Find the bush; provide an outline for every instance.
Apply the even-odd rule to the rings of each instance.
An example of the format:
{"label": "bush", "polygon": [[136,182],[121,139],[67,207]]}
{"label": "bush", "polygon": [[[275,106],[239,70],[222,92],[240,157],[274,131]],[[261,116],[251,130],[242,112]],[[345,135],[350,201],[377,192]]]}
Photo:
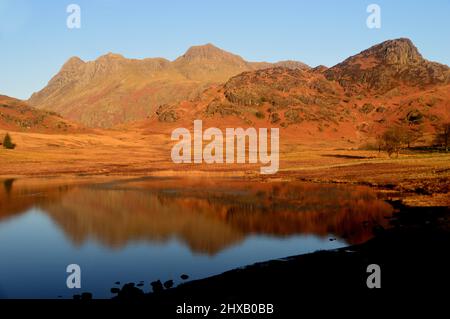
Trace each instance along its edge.
{"label": "bush", "polygon": [[17,145],[13,143],[11,138],[9,134],[7,133],[4,138],[3,141],[3,147],[6,149],[14,149],[16,146]]}
{"label": "bush", "polygon": [[257,111],[255,114],[256,117],[260,119],[264,119],[265,117],[264,113],[261,111]]}
{"label": "bush", "polygon": [[364,114],[368,114],[372,112],[375,108],[376,107],[372,104],[370,103],[365,103],[361,108],[359,111]]}

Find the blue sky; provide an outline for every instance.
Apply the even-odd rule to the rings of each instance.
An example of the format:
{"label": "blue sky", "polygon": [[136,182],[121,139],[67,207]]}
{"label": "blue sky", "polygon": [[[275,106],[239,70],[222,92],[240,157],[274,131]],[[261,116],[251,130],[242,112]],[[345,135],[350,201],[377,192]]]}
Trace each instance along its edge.
{"label": "blue sky", "polygon": [[[312,1],[286,0],[269,1],[259,0],[196,1],[168,0],[163,1],[115,0],[40,0],[0,0],[0,93],[20,98],[28,98],[31,93],[42,88],[70,56],[78,56],[85,60],[91,60],[108,52],[115,52],[131,58],[162,57],[173,59],[182,54],[192,45],[212,43],[224,49],[240,55],[250,61],[275,61],[289,59],[299,60],[313,66],[321,64],[332,66],[345,58],[384,40],[401,37],[410,37],[424,56],[429,59],[450,65],[450,0],[410,1],[401,0],[391,1],[328,1],[324,0]],[[68,29],[66,25],[66,7],[73,2],[81,7],[81,29]],[[371,2],[381,6],[381,29],[369,29],[366,25],[367,14],[366,9]]]}

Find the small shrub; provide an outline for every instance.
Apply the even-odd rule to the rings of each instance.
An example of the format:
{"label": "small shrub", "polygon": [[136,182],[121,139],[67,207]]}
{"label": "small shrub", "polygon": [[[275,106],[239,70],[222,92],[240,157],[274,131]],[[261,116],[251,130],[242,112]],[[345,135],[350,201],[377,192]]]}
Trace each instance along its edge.
{"label": "small shrub", "polygon": [[368,114],[370,113],[374,110],[375,106],[373,104],[369,103],[365,103],[361,108],[359,111],[364,114]]}
{"label": "small shrub", "polygon": [[256,117],[260,119],[264,119],[265,117],[264,113],[261,111],[257,111],[255,114]]}
{"label": "small shrub", "polygon": [[14,149],[16,146],[17,145],[13,143],[11,138],[9,134],[7,133],[4,138],[2,143],[4,148],[7,149]]}

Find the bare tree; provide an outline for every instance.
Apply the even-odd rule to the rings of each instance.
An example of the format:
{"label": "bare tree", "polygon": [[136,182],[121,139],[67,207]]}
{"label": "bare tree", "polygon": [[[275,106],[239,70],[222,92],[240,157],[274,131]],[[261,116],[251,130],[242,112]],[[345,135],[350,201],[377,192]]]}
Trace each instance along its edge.
{"label": "bare tree", "polygon": [[380,135],[377,135],[375,139],[376,143],[376,147],[378,148],[378,153],[382,153],[381,152],[384,148],[384,143],[385,145],[384,141],[383,134],[378,134]]}
{"label": "bare tree", "polygon": [[423,135],[423,126],[419,125],[408,125],[401,128],[404,141],[404,142],[407,146],[407,148],[410,148],[412,144],[418,141]]}
{"label": "bare tree", "polygon": [[446,123],[442,124],[437,133],[435,137],[435,144],[439,145],[445,148],[445,151],[448,152],[450,139],[450,122],[448,123]]}
{"label": "bare tree", "polygon": [[383,143],[381,148],[388,153],[389,157],[390,157],[395,153],[397,158],[405,140],[405,132],[403,128],[399,126],[393,126],[385,131],[381,136],[382,143]]}

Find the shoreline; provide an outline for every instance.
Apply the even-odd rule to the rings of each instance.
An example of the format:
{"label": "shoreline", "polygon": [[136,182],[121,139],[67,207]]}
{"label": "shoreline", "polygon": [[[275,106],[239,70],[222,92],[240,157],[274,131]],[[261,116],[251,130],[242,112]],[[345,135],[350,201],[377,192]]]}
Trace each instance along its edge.
{"label": "shoreline", "polygon": [[427,207],[434,206],[445,207],[450,206],[450,167],[449,170],[449,176],[444,175],[442,176],[436,175],[431,178],[426,179],[414,178],[408,179],[406,178],[397,182],[389,181],[374,181],[372,175],[362,176],[357,180],[346,177],[342,178],[328,177],[324,171],[320,176],[311,176],[311,173],[315,173],[315,169],[305,170],[300,174],[295,171],[286,170],[274,175],[262,176],[253,171],[219,171],[205,170],[187,171],[164,169],[155,169],[146,173],[133,173],[127,170],[110,173],[63,173],[59,172],[40,174],[12,174],[0,175],[0,181],[13,180],[38,180],[49,179],[75,181],[88,180],[85,182],[102,180],[109,181],[142,178],[205,178],[230,179],[240,179],[248,181],[268,183],[276,181],[283,181],[288,182],[295,181],[318,184],[331,184],[355,186],[366,186],[380,193],[384,193],[388,196],[388,200],[400,200],[406,205],[413,207]]}
{"label": "shoreline", "polygon": [[[247,300],[246,296],[252,295],[255,301],[282,302],[289,299],[286,290],[288,285],[301,287],[319,295],[318,286],[324,287],[334,293],[338,293],[333,287],[343,286],[353,293],[373,294],[372,290],[368,291],[363,278],[368,277],[364,265],[368,262],[379,263],[388,267],[387,281],[392,289],[403,291],[403,286],[409,287],[408,278],[414,277],[414,273],[432,274],[433,270],[425,262],[431,261],[432,265],[438,264],[449,267],[444,251],[450,244],[450,213],[449,206],[410,206],[404,203],[404,194],[395,194],[395,190],[384,189],[393,196],[384,200],[391,203],[397,211],[389,221],[394,227],[386,229],[377,227],[375,237],[363,243],[333,250],[328,250],[270,260],[231,270],[219,275],[184,283],[172,289],[162,290],[157,293],[145,293],[130,283],[120,289],[117,300],[142,300],[153,305],[168,305],[173,306],[187,299],[210,303],[225,302],[241,302]],[[20,178],[47,183],[51,181],[57,183],[62,179],[67,178],[75,183],[91,183],[97,181],[103,183],[125,180],[137,180],[149,178],[160,178],[181,177],[168,174],[168,170],[159,175],[145,176],[140,175],[132,176],[127,175],[79,176],[24,177]],[[301,180],[298,176],[255,177],[250,175],[236,176],[225,175],[229,178],[244,178],[250,181],[268,183],[282,180],[286,181]],[[208,292],[215,288],[221,287],[221,293],[217,294],[211,300]],[[426,279],[420,283],[422,289],[434,289]],[[444,269],[434,274],[450,282]],[[303,182],[320,183],[330,183],[330,181],[315,180]],[[198,173],[193,178],[214,175]],[[355,185],[355,180],[351,183],[343,181],[338,184]],[[365,185],[371,188],[380,190],[379,186]],[[411,266],[407,262],[413,262],[413,268],[404,270]],[[2,175],[0,182],[8,181]],[[89,295],[79,297],[89,299]],[[413,291],[420,291],[413,286]],[[299,275],[298,269],[303,269]],[[402,200],[395,200],[396,196]]]}
{"label": "shoreline", "polygon": [[[369,289],[366,285],[367,267],[370,263],[380,265],[382,272],[382,292],[387,294],[396,293],[413,296],[426,291],[431,294],[437,293],[437,288],[450,284],[450,276],[447,272],[450,262],[445,253],[450,244],[450,207],[408,207],[398,202],[391,203],[399,210],[390,220],[392,227],[387,229],[377,228],[375,237],[364,243],[331,250],[326,250],[261,262],[230,270],[221,274],[180,284],[176,288],[165,289],[161,287],[155,291],[146,293],[132,283],[125,284],[113,299],[117,301],[140,301],[157,308],[175,307],[187,301],[192,304],[216,304],[220,303],[267,302],[276,304],[280,307],[284,307],[284,311],[292,311],[295,304],[291,303],[294,298],[289,288],[297,287],[301,289],[295,297],[300,295],[311,299],[324,297],[324,292],[338,299],[352,297],[375,297],[378,289]],[[344,292],[348,295],[340,295]]]}

